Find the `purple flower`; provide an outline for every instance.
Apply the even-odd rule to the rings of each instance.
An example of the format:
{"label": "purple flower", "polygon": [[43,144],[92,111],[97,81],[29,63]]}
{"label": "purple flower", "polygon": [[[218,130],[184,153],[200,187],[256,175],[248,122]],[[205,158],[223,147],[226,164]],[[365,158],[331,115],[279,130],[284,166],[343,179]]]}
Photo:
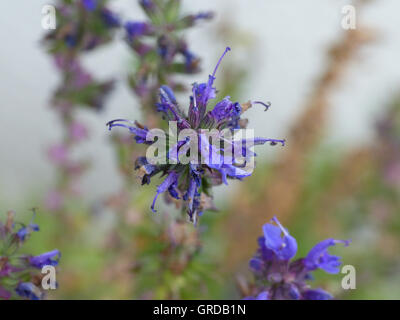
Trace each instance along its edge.
{"label": "purple flower", "polygon": [[292,258],[296,254],[297,250],[297,242],[295,238],[291,236],[288,232],[280,223],[276,217],[273,217],[273,221],[278,225],[276,226],[269,224],[264,224],[263,229],[266,247],[274,252],[278,259],[283,260],[288,260]]}
{"label": "purple flower", "polygon": [[26,227],[25,225],[20,228],[16,233],[16,235],[19,239],[22,242],[26,240],[27,236],[29,236],[32,232],[36,232],[39,231],[39,226],[33,222],[35,218],[36,212],[35,214],[35,210],[33,210],[33,216],[31,221]]}
{"label": "purple flower", "polygon": [[304,299],[309,300],[330,300],[333,298],[332,295],[321,289],[313,289],[315,290],[309,289],[311,290],[307,290],[302,294],[304,295]]}
{"label": "purple flower", "polygon": [[339,267],[341,264],[340,257],[329,254],[328,249],[331,246],[333,246],[339,243],[343,243],[345,246],[349,246],[350,241],[344,240],[327,239],[317,244],[314,248],[312,248],[304,260],[304,263],[307,269],[311,271],[320,268],[329,273],[333,273],[334,274],[339,272]]}
{"label": "purple flower", "polygon": [[34,285],[30,282],[23,282],[19,283],[15,291],[19,296],[32,300],[39,300],[43,298],[43,293]]}
{"label": "purple flower", "polygon": [[154,10],[155,7],[155,3],[151,0],[139,0],[140,5],[146,10]]}
{"label": "purple flower", "polygon": [[2,299],[7,300],[11,298],[11,292],[5,289],[0,285],[0,299]]}
{"label": "purple flower", "polygon": [[101,16],[103,20],[107,27],[111,28],[115,28],[120,27],[121,23],[120,19],[115,13],[110,10],[105,8],[101,12]]}
{"label": "purple flower", "polygon": [[268,223],[263,226],[263,230],[264,236],[258,239],[259,247],[256,254],[249,262],[249,266],[255,276],[256,280],[253,295],[245,298],[254,300],[266,297],[270,300],[290,299],[291,300],[321,300],[332,299],[331,295],[321,289],[311,289],[306,282],[312,279],[311,272],[319,268],[331,273],[339,272],[340,258],[327,254],[327,248],[341,242],[348,246],[349,241],[329,239],[323,241],[315,246],[306,257],[291,261],[297,251],[297,242],[281,224],[275,216],[272,220],[278,226]]}
{"label": "purple flower", "polygon": [[36,268],[40,269],[47,265],[56,266],[57,266],[61,255],[60,251],[55,249],[55,250],[50,251],[37,256],[31,257],[28,258],[30,265]]}
{"label": "purple flower", "polygon": [[152,26],[149,24],[145,22],[136,22],[128,21],[130,22],[126,22],[124,27],[126,31],[127,35],[129,41],[132,41],[141,36],[151,34],[152,30]]}
{"label": "purple flower", "polygon": [[[158,111],[163,115],[163,120],[176,122],[178,136],[184,129],[189,129],[194,136],[170,142],[171,135],[167,137],[166,163],[152,166],[144,166],[143,159],[137,169],[142,169],[140,176],[143,185],[149,183],[150,177],[159,172],[167,176],[163,183],[159,186],[151,208],[154,212],[154,205],[159,194],[168,191],[169,196],[178,199],[182,196],[184,205],[188,215],[192,221],[196,221],[196,216],[200,216],[203,211],[214,207],[210,202],[202,201],[202,197],[211,194],[210,187],[223,183],[228,184],[228,179],[236,179],[240,180],[251,175],[253,167],[247,168],[247,163],[251,164],[255,153],[250,149],[256,145],[261,145],[269,142],[273,145],[279,143],[284,144],[284,140],[257,138],[253,140],[243,138],[240,142],[225,138],[222,133],[225,128],[229,134],[240,128],[240,122],[243,112],[255,104],[267,105],[257,101],[242,104],[231,101],[228,96],[210,107],[211,101],[216,98],[216,89],[214,85],[217,71],[224,57],[231,50],[228,46],[217,63],[215,68],[206,83],[193,83],[192,94],[189,98],[188,114],[180,107],[172,89],[166,85],[162,85],[159,90],[159,101],[156,105]],[[146,138],[149,131],[147,128],[129,120],[119,119],[111,121],[107,124],[110,130],[117,126],[127,128],[134,136],[137,143],[145,143],[151,145],[154,141]],[[270,243],[282,259],[290,259],[292,250],[296,251],[295,240],[289,235],[285,235],[281,243]],[[180,161],[181,157],[186,155],[194,144],[197,144],[196,154],[190,155],[191,159],[187,162]],[[142,35],[147,27],[141,24],[133,24],[131,34],[141,33]],[[207,130],[213,130],[218,132],[217,143],[210,143]],[[281,232],[286,233],[276,226]],[[239,150],[239,152],[229,152]]]}
{"label": "purple flower", "polygon": [[1,257],[0,260],[0,267],[1,265],[0,274],[0,278],[10,276],[13,272],[17,272],[21,270],[16,267],[12,266],[9,262],[5,262],[1,261]]}
{"label": "purple flower", "polygon": [[88,136],[88,131],[86,127],[82,123],[75,121],[70,125],[69,130],[69,132],[72,139],[76,142],[78,142],[87,138]]}
{"label": "purple flower", "polygon": [[26,227],[22,227],[18,230],[16,234],[20,241],[25,241],[26,238],[30,233],[39,231],[39,227],[37,224],[33,224],[31,223]]}
{"label": "purple flower", "polygon": [[190,27],[194,25],[200,20],[208,20],[213,18],[214,16],[213,12],[201,12],[197,14],[192,14],[187,16],[182,19],[182,23],[187,27]]}
{"label": "purple flower", "polygon": [[64,201],[64,197],[59,191],[55,190],[50,190],[46,195],[45,200],[44,198],[45,205],[47,209],[52,211],[56,211],[60,210],[63,205]]}
{"label": "purple flower", "polygon": [[64,41],[68,48],[74,48],[77,44],[77,35],[73,33],[65,35],[64,40]]}
{"label": "purple flower", "polygon": [[67,147],[63,144],[56,144],[58,145],[54,145],[49,148],[48,153],[50,160],[55,164],[59,165],[63,165],[67,163],[68,159],[68,152]]}
{"label": "purple flower", "polygon": [[90,11],[94,11],[96,9],[97,5],[97,0],[81,0],[81,2],[83,6],[86,9],[84,10]]}

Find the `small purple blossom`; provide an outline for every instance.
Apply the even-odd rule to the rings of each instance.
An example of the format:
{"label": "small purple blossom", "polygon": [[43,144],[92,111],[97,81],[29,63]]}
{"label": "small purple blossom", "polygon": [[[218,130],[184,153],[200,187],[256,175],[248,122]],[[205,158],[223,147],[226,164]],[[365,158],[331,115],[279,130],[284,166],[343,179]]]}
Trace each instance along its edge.
{"label": "small purple blossom", "polygon": [[134,22],[130,21],[126,23],[124,27],[126,31],[127,35],[129,41],[132,41],[141,36],[151,34],[152,30],[152,26],[149,24],[145,22]]}
{"label": "small purple blossom", "polygon": [[294,237],[290,235],[287,229],[282,226],[276,217],[271,220],[278,226],[268,223],[263,226],[263,236],[258,239],[259,247],[254,257],[250,260],[249,265],[255,276],[256,280],[254,291],[254,295],[246,297],[245,299],[258,300],[278,300],[282,299],[299,300],[322,300],[333,299],[330,294],[321,289],[311,289],[307,283],[311,276],[311,272],[319,268],[329,273],[338,273],[341,263],[339,257],[330,255],[327,251],[328,247],[341,243],[348,245],[351,241],[328,239],[317,244],[309,253],[306,258],[302,258],[292,261],[291,259],[296,255],[297,249],[297,243]]}
{"label": "small purple blossom", "polygon": [[73,141],[75,142],[79,142],[87,138],[88,136],[88,130],[85,125],[77,121],[73,121],[75,122],[72,122],[69,128],[69,134]]}
{"label": "small purple blossom", "polygon": [[113,12],[111,10],[104,8],[101,12],[101,16],[106,26],[110,28],[116,28],[121,26],[121,22],[119,17]]}
{"label": "small purple blossom", "polygon": [[16,289],[16,293],[23,298],[25,298],[31,300],[38,300],[42,299],[44,295],[35,285],[30,282],[23,282],[19,283]]}
{"label": "small purple blossom", "polygon": [[37,256],[31,257],[28,258],[30,265],[36,268],[40,269],[47,265],[56,266],[57,266],[60,258],[61,254],[59,250],[55,249],[55,250],[50,251]]}
{"label": "small purple blossom", "polygon": [[25,227],[21,227],[17,232],[16,234],[20,241],[25,241],[26,238],[30,233],[39,231],[39,226],[36,224],[30,223],[29,225]]}
{"label": "small purple blossom", "polygon": [[50,159],[54,164],[59,165],[63,165],[67,163],[68,159],[68,152],[67,147],[63,144],[56,144],[58,145],[54,145],[49,148],[48,153]]}
{"label": "small purple blossom", "polygon": [[97,6],[97,0],[81,0],[81,2],[83,6],[86,9],[84,10],[90,11],[90,12],[95,10]]}
{"label": "small purple blossom", "polygon": [[62,193],[56,190],[50,190],[46,195],[44,201],[46,208],[51,211],[57,211],[61,209],[63,205],[64,201],[64,197]]}
{"label": "small purple blossom", "polygon": [[341,264],[340,257],[329,254],[328,249],[331,246],[333,246],[339,243],[343,243],[345,246],[349,246],[350,241],[344,240],[327,239],[317,244],[313,249],[312,248],[304,260],[304,264],[308,270],[312,271],[319,268],[329,273],[335,274],[339,272],[339,267]]}
{"label": "small purple blossom", "polygon": [[10,299],[12,295],[11,292],[5,289],[0,285],[0,299],[2,299],[6,300]]}
{"label": "small purple blossom", "polygon": [[329,300],[333,299],[332,295],[331,295],[327,292],[321,289],[317,289],[313,290],[314,289],[308,289],[310,290],[306,290],[303,294],[305,300]]}
{"label": "small purple blossom", "polygon": [[141,4],[144,8],[149,9],[153,9],[155,7],[155,3],[151,0],[139,0],[140,6]]}
{"label": "small purple blossom", "polygon": [[28,236],[33,232],[35,232],[39,231],[39,226],[33,222],[35,218],[36,213],[33,209],[33,216],[31,221],[27,226],[23,225],[21,228],[20,227],[16,233],[16,235],[21,242],[25,241]]}
{"label": "small purple blossom", "polygon": [[269,249],[273,251],[278,259],[283,260],[288,260],[294,257],[297,251],[297,243],[295,238],[291,236],[288,232],[280,223],[276,217],[274,217],[273,220],[277,225],[277,226],[270,224],[266,224],[263,226],[263,230],[265,241],[265,246]]}

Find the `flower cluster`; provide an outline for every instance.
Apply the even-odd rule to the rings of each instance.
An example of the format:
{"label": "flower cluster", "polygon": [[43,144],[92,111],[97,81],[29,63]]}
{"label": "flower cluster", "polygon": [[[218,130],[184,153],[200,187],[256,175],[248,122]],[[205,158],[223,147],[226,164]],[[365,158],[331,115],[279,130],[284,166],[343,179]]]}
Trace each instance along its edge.
{"label": "flower cluster", "polygon": [[35,256],[18,253],[21,247],[33,232],[39,231],[39,226],[32,221],[27,225],[20,223],[14,222],[14,211],[9,211],[5,223],[0,221],[0,299],[9,299],[21,297],[27,299],[36,300],[44,298],[44,293],[41,289],[42,274],[39,270],[48,265],[53,266],[57,266],[61,255],[59,250],[54,250]]}
{"label": "flower cluster", "polygon": [[[242,139],[238,141],[225,139],[225,134],[244,127],[248,123],[241,118],[242,113],[255,104],[264,105],[268,109],[268,105],[258,101],[250,101],[243,104],[232,102],[228,96],[217,103],[208,111],[210,100],[216,99],[216,90],[213,86],[217,69],[224,55],[231,49],[227,48],[219,60],[214,71],[206,83],[194,83],[192,90],[193,94],[190,98],[188,116],[179,106],[172,90],[166,86],[160,87],[159,96],[158,111],[162,113],[165,120],[176,123],[178,134],[188,129],[196,133],[195,137],[186,137],[174,144],[170,140],[167,144],[167,161],[163,164],[155,164],[146,157],[139,157],[136,162],[136,168],[143,184],[149,184],[151,177],[159,173],[166,177],[158,187],[151,209],[155,212],[155,204],[159,195],[165,192],[172,198],[183,199],[188,215],[193,222],[204,210],[211,209],[213,205],[210,196],[211,186],[223,183],[228,184],[227,178],[236,179],[241,179],[251,175],[252,171],[245,170],[246,164],[254,158],[255,154],[251,149],[254,145],[260,145],[268,142],[273,145],[280,143],[284,145],[284,140],[258,138],[250,139]],[[108,124],[110,130],[114,127],[126,127],[134,136],[136,143],[153,145],[154,140],[149,139],[149,129],[136,122],[134,126],[127,120],[112,120]],[[194,143],[199,147],[189,162],[183,162],[180,157],[186,154]],[[210,144],[206,131],[215,129],[217,141]],[[235,153],[228,152],[240,148],[240,154]],[[224,148],[219,146],[224,143]],[[238,162],[244,159],[243,163]],[[202,161],[198,161],[200,157]]]}
{"label": "flower cluster", "polygon": [[56,8],[57,16],[57,28],[49,33],[44,40],[51,54],[64,53],[67,51],[77,52],[82,51],[89,51],[94,49],[100,45],[107,43],[111,40],[116,29],[120,27],[121,23],[117,15],[107,8],[107,1],[101,0],[76,0],[72,1],[66,0],[60,0]]}
{"label": "flower cluster", "polygon": [[76,110],[83,108],[99,111],[103,108],[105,99],[110,93],[114,85],[114,80],[107,80],[101,81],[94,79],[92,75],[83,68],[81,61],[81,55],[111,41],[115,32],[121,25],[119,17],[107,8],[107,0],[81,0],[73,1],[59,0],[57,7],[57,28],[46,35],[44,41],[60,75],[61,83],[55,91],[52,98],[52,106],[59,114],[64,130],[64,138],[62,142],[52,145],[48,151],[49,160],[58,168],[59,180],[57,187],[49,191],[45,199],[45,205],[49,210],[60,211],[64,209],[66,200],[70,195],[74,196],[80,193],[78,179],[83,173],[88,164],[83,160],[76,161],[71,159],[72,147],[88,137],[88,131],[85,125],[76,120]]}
{"label": "flower cluster", "polygon": [[116,30],[120,27],[121,23],[119,17],[107,8],[107,1],[101,0],[92,0],[68,1],[62,0],[57,7],[57,21],[58,25],[56,29],[50,32],[45,36],[44,41],[50,54],[54,57],[55,65],[62,76],[63,82],[54,94],[53,102],[54,106],[62,112],[66,113],[74,106],[79,105],[91,107],[97,110],[101,109],[104,99],[112,88],[113,81],[110,80],[102,82],[94,80],[90,74],[84,70],[80,62],[79,54],[93,50],[98,47],[111,41]]}
{"label": "flower cluster", "polygon": [[[170,1],[162,0],[140,0],[139,2],[145,13],[148,19],[147,21],[129,21],[124,24],[126,35],[126,41],[138,56],[138,66],[135,71],[130,77],[130,84],[135,93],[141,98],[143,105],[150,106],[154,106],[155,102],[157,98],[156,93],[161,84],[167,84],[175,90],[182,90],[183,86],[175,82],[170,76],[174,74],[191,74],[199,71],[199,58],[189,49],[187,44],[180,33],[201,20],[211,19],[213,15],[209,12],[201,13],[193,15],[180,16],[181,0]],[[155,111],[150,109],[146,111]]]}
{"label": "flower cluster", "polygon": [[306,257],[291,261],[296,254],[297,250],[297,241],[280,223],[275,216],[272,220],[276,225],[268,223],[263,226],[263,236],[258,239],[259,248],[256,254],[250,261],[249,265],[256,278],[256,286],[253,291],[254,296],[249,296],[244,299],[257,300],[273,300],[290,299],[297,300],[301,299],[306,300],[322,300],[333,299],[330,294],[321,289],[311,289],[306,281],[312,279],[311,272],[320,269],[333,274],[338,273],[341,264],[340,257],[329,254],[328,248],[342,242],[346,246],[351,242],[348,240],[343,240],[327,239],[317,244],[311,249]]}
{"label": "flower cluster", "polygon": [[58,72],[62,75],[63,81],[56,90],[53,96],[52,103],[56,110],[62,114],[67,116],[71,113],[73,108],[78,107],[86,107],[99,112],[103,107],[105,99],[114,87],[114,79],[101,81],[94,79],[92,75],[85,70],[84,70],[78,58],[72,58],[64,54],[56,54],[54,57],[55,65]]}

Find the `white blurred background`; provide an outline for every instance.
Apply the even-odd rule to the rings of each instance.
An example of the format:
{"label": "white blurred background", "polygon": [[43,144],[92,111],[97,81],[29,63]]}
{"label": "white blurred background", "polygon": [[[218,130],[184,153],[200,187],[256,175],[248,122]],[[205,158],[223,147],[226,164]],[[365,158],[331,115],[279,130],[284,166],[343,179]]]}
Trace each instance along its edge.
{"label": "white blurred background", "polygon": [[[334,0],[196,0],[183,0],[185,11],[190,12],[213,10],[217,15],[213,22],[204,23],[191,30],[187,36],[191,49],[202,58],[203,73],[187,80],[188,84],[194,81],[204,81],[214,66],[217,58],[230,43],[218,42],[213,34],[221,21],[227,21],[244,36],[252,38],[254,45],[247,48],[233,48],[227,58],[249,68],[250,75],[242,101],[254,99],[271,101],[273,107],[266,113],[251,110],[247,115],[257,135],[276,138],[285,137],[288,127],[300,112],[318,74],[326,61],[326,51],[331,43],[344,31],[341,27],[342,7],[350,1]],[[51,61],[38,42],[45,32],[41,27],[41,7],[52,2],[39,0],[0,1],[1,22],[0,27],[0,200],[5,207],[18,209],[19,203],[29,195],[40,195],[50,186],[54,178],[54,172],[46,157],[45,148],[61,139],[61,130],[56,116],[49,106],[48,102],[53,90],[58,84],[58,78]],[[381,36],[379,41],[362,52],[360,59],[348,70],[346,79],[337,90],[331,105],[327,141],[343,148],[373,140],[372,127],[382,108],[400,87],[400,69],[398,63],[400,52],[400,2],[396,0],[372,1],[357,21],[375,28]],[[113,152],[108,142],[108,134],[105,124],[110,118],[140,118],[140,110],[124,81],[132,55],[122,40],[85,57],[85,65],[99,78],[117,77],[120,81],[102,113],[81,112],[81,118],[90,126],[91,140],[80,147],[79,156],[97,159],[84,179],[84,189],[90,198],[97,198],[116,190],[121,182],[114,164]],[[134,0],[114,0],[111,7],[126,19],[142,19],[143,15]],[[259,153],[263,156],[277,152],[269,147]],[[225,72],[222,64],[219,74]]]}

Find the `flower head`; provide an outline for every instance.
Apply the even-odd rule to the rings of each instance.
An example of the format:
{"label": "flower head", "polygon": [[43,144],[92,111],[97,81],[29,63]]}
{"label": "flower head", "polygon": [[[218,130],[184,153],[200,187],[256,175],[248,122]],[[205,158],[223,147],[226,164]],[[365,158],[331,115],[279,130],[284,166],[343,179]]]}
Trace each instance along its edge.
{"label": "flower head", "polygon": [[277,225],[277,226],[270,224],[264,224],[263,229],[265,242],[265,246],[269,249],[273,251],[277,258],[281,260],[288,260],[292,258],[296,254],[297,250],[297,243],[295,238],[291,236],[288,232],[280,223],[276,217],[274,217],[273,220]]}
{"label": "flower head", "polygon": [[60,258],[61,254],[59,250],[53,250],[48,252],[47,252],[37,256],[31,257],[28,258],[30,265],[36,268],[41,269],[45,266],[48,265],[53,266],[57,266]]}
{"label": "flower head", "polygon": [[[174,134],[169,133],[166,139],[165,150],[160,152],[166,155],[165,162],[149,161],[154,159],[139,160],[135,168],[140,170],[140,177],[143,184],[149,184],[152,177],[158,172],[167,177],[158,187],[151,209],[155,212],[155,204],[158,197],[161,193],[167,192],[170,197],[183,200],[187,212],[191,220],[195,220],[204,211],[214,206],[201,201],[203,195],[209,195],[211,186],[223,183],[228,185],[228,179],[236,179],[240,180],[251,175],[254,166],[253,162],[255,154],[250,148],[270,142],[273,146],[278,143],[284,144],[284,140],[258,138],[250,139],[232,139],[233,135],[239,130],[242,113],[255,104],[266,105],[257,101],[244,103],[232,102],[228,96],[216,103],[210,108],[211,101],[216,98],[216,89],[214,85],[218,68],[230,48],[228,47],[218,61],[214,70],[205,83],[193,83],[191,94],[187,115],[179,105],[172,89],[165,85],[160,87],[157,109],[170,124],[175,124],[177,130],[176,134],[177,140],[174,140]],[[296,241],[280,225],[269,229],[267,238],[268,244],[283,259],[290,259],[297,248]],[[122,119],[112,120],[107,124],[110,130],[116,127],[125,127],[133,134],[137,143],[153,145],[155,140],[151,138],[150,130],[136,122]],[[281,233],[285,235],[280,239]]]}
{"label": "flower head", "polygon": [[96,9],[97,5],[97,0],[81,0],[81,2],[83,6],[86,9],[84,10],[90,11],[94,11]]}

